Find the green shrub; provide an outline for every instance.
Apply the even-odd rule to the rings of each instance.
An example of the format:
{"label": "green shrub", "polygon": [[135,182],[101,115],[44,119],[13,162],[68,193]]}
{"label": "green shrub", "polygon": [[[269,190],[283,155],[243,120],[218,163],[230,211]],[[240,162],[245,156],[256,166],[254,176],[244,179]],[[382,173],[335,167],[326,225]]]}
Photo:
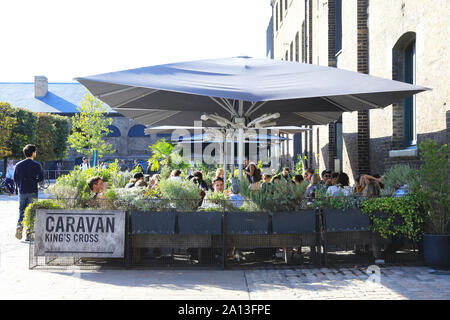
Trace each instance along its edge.
{"label": "green shrub", "polygon": [[[373,223],[370,229],[373,231],[377,232],[384,238],[396,235],[403,235],[412,240],[416,241],[420,240],[423,231],[424,219],[423,214],[420,209],[420,202],[415,194],[408,194],[402,197],[385,197],[368,199],[362,203],[362,212],[369,215]],[[383,218],[376,214],[377,213],[382,213]]]}
{"label": "green shrub", "polygon": [[273,183],[269,185],[265,184],[261,184],[261,189],[258,191],[251,190],[249,183],[245,180],[241,180],[238,182],[239,186],[240,194],[246,198],[253,201],[258,209],[257,211],[269,211],[270,213],[284,211],[295,211],[300,209],[307,186],[306,181],[300,185],[295,184],[288,181],[286,182],[282,180],[278,183]]}
{"label": "green shrub", "polygon": [[27,229],[29,233],[34,233],[35,218],[36,214],[36,209],[64,209],[63,205],[57,201],[51,199],[47,199],[41,200],[34,199],[32,203],[27,206],[24,212],[24,217],[22,223],[23,227]]}
{"label": "green shrub", "polygon": [[392,196],[396,190],[404,185],[411,186],[413,177],[414,170],[408,165],[402,164],[396,164],[386,171],[382,182],[384,187],[381,190],[381,196]]}
{"label": "green shrub", "polygon": [[447,156],[448,152],[447,143],[439,147],[434,140],[429,139],[420,143],[419,147],[421,159],[424,161],[420,168],[415,174],[412,188],[416,194],[425,214],[426,224],[425,231],[432,234],[446,234],[450,233],[450,212],[449,207],[450,203],[450,199],[447,168],[448,162]]}
{"label": "green shrub", "polygon": [[184,180],[181,182],[174,180],[167,179],[162,181],[159,186],[161,193],[163,199],[170,199],[173,207],[179,211],[185,210],[186,211],[192,211],[196,210],[201,200],[201,196],[199,187],[194,183],[190,181]]}

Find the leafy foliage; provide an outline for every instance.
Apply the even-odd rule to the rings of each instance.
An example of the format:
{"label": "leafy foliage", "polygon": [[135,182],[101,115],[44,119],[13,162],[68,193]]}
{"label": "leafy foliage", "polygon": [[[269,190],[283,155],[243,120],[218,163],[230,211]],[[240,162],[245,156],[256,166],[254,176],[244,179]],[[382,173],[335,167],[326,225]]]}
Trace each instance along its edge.
{"label": "leafy foliage", "polygon": [[259,211],[268,211],[272,213],[282,211],[294,211],[300,209],[307,186],[306,181],[300,185],[298,185],[282,179],[279,183],[273,183],[269,185],[264,183],[262,184],[259,191],[255,190],[251,190],[249,183],[245,180],[238,181],[240,193],[244,197],[253,201],[257,206]]}
{"label": "leafy foliage", "polygon": [[30,233],[34,233],[35,218],[36,214],[36,209],[64,209],[64,205],[57,201],[51,199],[47,199],[41,200],[34,199],[32,203],[27,206],[24,212],[24,217],[22,223],[23,227],[27,229]]}
{"label": "leafy foliage", "polygon": [[420,203],[416,195],[412,194],[409,194],[399,198],[393,197],[384,197],[367,199],[362,205],[362,212],[369,215],[373,223],[371,227],[370,227],[372,231],[379,232],[382,237],[387,238],[394,235],[403,235],[414,241],[418,241],[422,236],[424,221],[424,216],[420,209]]}
{"label": "leafy foliage", "polygon": [[36,144],[37,136],[37,127],[38,119],[36,114],[27,110],[19,108],[15,108],[15,118],[16,120],[11,132],[11,137],[8,144],[8,147],[12,154],[10,156],[11,158],[16,159],[22,159],[24,155],[23,154],[23,147],[28,144]]}
{"label": "leafy foliage", "polygon": [[87,184],[88,179],[95,176],[100,176],[104,182],[108,183],[109,188],[123,188],[132,176],[130,172],[121,172],[117,160],[115,162],[110,164],[108,168],[92,167],[86,170],[82,171],[79,167],[75,167],[73,171],[66,175],[61,175],[56,181],[54,185],[50,186],[49,191],[56,199],[66,201],[69,206],[72,207],[81,206],[83,202],[88,200],[93,197]]}
{"label": "leafy foliage", "polygon": [[419,148],[421,157],[424,162],[414,176],[413,185],[412,189],[417,196],[422,207],[425,213],[426,221],[426,226],[425,231],[434,234],[445,234],[450,233],[450,212],[449,207],[450,201],[447,166],[448,162],[447,158],[448,150],[447,143],[439,147],[434,140],[429,139],[420,143]]}
{"label": "leafy foliage", "polygon": [[15,126],[17,121],[14,115],[14,110],[9,103],[4,102],[0,102],[0,157],[7,157],[11,155],[12,151],[8,143],[10,140],[13,127]]}
{"label": "leafy foliage", "polygon": [[75,149],[78,152],[89,156],[93,156],[95,149],[99,158],[103,158],[103,155],[116,153],[112,148],[112,145],[105,142],[104,139],[110,132],[109,126],[113,123],[113,119],[105,116],[107,110],[101,101],[97,99],[89,93],[87,93],[82,101],[81,107],[76,108],[79,112],[72,117],[72,132],[69,137],[68,140],[70,147]]}
{"label": "leafy foliage", "polygon": [[174,147],[171,143],[166,141],[164,137],[162,139],[158,141],[154,144],[148,147],[152,150],[152,157],[148,161],[151,166],[151,171],[157,171],[163,166],[170,167],[170,155],[172,152]]}
{"label": "leafy foliage", "polygon": [[392,196],[398,188],[404,185],[411,186],[412,182],[412,176],[414,171],[409,165],[401,164],[396,164],[386,171],[384,175],[383,182],[384,187],[381,191],[381,195],[386,196]]}
{"label": "leafy foliage", "polygon": [[163,199],[170,199],[174,207],[180,210],[193,211],[197,209],[201,200],[201,196],[199,187],[194,183],[190,181],[185,180],[181,182],[174,180],[167,179],[162,181],[159,186],[161,194]]}

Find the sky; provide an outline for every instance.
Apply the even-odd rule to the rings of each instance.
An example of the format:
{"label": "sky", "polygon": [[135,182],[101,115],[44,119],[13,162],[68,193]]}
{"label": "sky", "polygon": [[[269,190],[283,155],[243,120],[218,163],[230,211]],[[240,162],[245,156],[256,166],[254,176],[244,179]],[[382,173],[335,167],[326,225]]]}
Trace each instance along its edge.
{"label": "sky", "polygon": [[0,34],[0,82],[34,82],[34,75],[45,75],[49,82],[74,82],[73,78],[77,77],[167,63],[201,59],[229,57],[243,55],[254,57],[266,57],[266,31],[271,15],[270,0],[62,0],[0,0],[1,23]]}

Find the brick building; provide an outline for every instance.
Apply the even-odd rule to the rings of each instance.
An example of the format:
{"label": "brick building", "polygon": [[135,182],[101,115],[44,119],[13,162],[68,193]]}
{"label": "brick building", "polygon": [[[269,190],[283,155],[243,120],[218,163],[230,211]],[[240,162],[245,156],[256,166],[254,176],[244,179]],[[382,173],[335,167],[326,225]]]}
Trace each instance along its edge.
{"label": "brick building", "polygon": [[273,15],[270,24],[273,30],[270,54],[275,59],[295,61],[339,68],[368,74],[379,77],[412,83],[434,89],[382,109],[359,112],[345,112],[337,122],[324,126],[313,126],[311,134],[295,138],[293,149],[308,157],[309,165],[321,171],[325,168],[348,173],[352,180],[362,173],[382,174],[393,163],[407,163],[418,166],[418,144],[426,138],[432,138],[440,144],[449,142],[450,109],[449,104],[450,93],[449,66],[450,52],[448,43],[450,10],[450,2],[443,0],[430,1],[422,0],[405,0],[401,1],[379,0],[272,0]]}

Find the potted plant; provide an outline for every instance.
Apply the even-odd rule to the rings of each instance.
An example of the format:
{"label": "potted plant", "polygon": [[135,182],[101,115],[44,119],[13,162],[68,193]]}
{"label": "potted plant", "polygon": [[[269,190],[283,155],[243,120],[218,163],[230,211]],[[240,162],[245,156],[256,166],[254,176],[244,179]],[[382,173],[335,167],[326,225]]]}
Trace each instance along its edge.
{"label": "potted plant", "polygon": [[449,197],[448,173],[447,168],[448,162],[447,158],[448,150],[447,143],[439,147],[434,140],[429,139],[420,143],[419,148],[420,154],[423,162],[416,174],[413,185],[413,189],[417,196],[424,213],[425,223],[425,231],[423,235],[424,258],[427,265],[438,268],[445,268],[450,267],[450,220]]}

